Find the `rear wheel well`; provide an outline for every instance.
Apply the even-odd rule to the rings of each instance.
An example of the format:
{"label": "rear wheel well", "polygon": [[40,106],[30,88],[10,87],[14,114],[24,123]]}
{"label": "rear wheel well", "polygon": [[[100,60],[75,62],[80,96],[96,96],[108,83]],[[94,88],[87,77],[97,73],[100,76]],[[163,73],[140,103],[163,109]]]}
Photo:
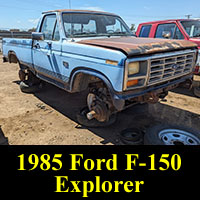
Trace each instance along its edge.
{"label": "rear wheel well", "polygon": [[8,59],[10,63],[19,63],[18,59],[15,53],[16,52],[10,51],[8,54]]}

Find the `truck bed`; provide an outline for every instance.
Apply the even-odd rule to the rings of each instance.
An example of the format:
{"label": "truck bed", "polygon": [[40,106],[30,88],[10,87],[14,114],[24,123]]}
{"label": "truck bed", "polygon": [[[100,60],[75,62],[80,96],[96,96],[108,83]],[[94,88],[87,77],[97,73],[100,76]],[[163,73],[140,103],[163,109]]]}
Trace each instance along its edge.
{"label": "truck bed", "polygon": [[32,39],[27,39],[9,38],[3,38],[3,56],[6,58],[8,58],[8,53],[14,51],[16,55],[18,59],[18,60],[22,60],[27,63],[32,63],[32,54],[31,50],[32,44]]}

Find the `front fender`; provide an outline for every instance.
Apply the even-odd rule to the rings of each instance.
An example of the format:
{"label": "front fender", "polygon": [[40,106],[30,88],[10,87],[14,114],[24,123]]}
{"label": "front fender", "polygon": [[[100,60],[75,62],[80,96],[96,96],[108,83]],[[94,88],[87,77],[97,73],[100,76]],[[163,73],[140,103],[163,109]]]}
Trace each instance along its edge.
{"label": "front fender", "polygon": [[105,75],[98,71],[87,68],[88,69],[79,68],[71,74],[70,79],[70,85],[69,85],[71,93],[73,91],[73,87],[75,79],[78,74],[83,73],[83,74],[93,76],[98,78],[104,82],[108,89],[110,93],[112,100],[113,104],[117,109],[118,110],[122,110],[124,106],[125,102],[123,99],[119,100],[116,95],[116,92],[113,87],[110,81],[109,80]]}
{"label": "front fender", "polygon": [[84,68],[78,68],[80,69],[75,69],[77,70],[73,71],[70,77],[70,91],[73,91],[73,87],[75,79],[78,74],[83,73],[83,74],[93,76],[98,78],[102,80],[106,85],[110,91],[114,91],[112,84],[110,82],[106,76],[100,72],[92,69],[86,68],[82,69]]}

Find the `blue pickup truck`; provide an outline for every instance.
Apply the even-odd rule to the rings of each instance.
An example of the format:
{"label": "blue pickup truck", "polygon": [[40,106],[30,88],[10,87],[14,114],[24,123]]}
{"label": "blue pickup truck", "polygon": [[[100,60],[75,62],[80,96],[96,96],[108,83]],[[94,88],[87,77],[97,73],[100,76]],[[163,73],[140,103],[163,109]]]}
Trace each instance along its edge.
{"label": "blue pickup truck", "polygon": [[87,102],[88,110],[87,116],[88,120],[95,119],[102,123],[108,121],[111,115],[137,103],[147,102],[154,103],[167,95],[168,91],[184,83],[190,83],[197,58],[197,45],[188,41],[170,40],[146,38],[138,38],[134,36],[124,21],[117,15],[111,13],[94,11],[80,10],[56,10],[42,13],[42,17],[39,21],[36,32],[32,32],[32,39],[3,38],[3,62],[19,63],[19,77],[21,81],[21,88],[31,90],[45,81],[55,85],[60,88],[72,93],[88,90]]}

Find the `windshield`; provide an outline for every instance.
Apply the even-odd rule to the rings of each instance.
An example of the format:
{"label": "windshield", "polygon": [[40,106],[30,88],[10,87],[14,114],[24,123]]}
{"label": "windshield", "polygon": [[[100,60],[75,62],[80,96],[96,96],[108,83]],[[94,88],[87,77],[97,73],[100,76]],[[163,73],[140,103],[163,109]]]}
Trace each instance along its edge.
{"label": "windshield", "polygon": [[99,14],[87,14],[79,13],[74,14],[64,13],[63,16],[63,22],[66,35],[66,37],[89,37],[110,36],[131,36],[132,34],[128,27],[123,21],[120,17],[116,16],[105,15]]}
{"label": "windshield", "polygon": [[189,21],[181,21],[181,23],[183,26],[186,32],[188,33],[189,37],[200,37],[200,21],[198,20],[193,20]]}

